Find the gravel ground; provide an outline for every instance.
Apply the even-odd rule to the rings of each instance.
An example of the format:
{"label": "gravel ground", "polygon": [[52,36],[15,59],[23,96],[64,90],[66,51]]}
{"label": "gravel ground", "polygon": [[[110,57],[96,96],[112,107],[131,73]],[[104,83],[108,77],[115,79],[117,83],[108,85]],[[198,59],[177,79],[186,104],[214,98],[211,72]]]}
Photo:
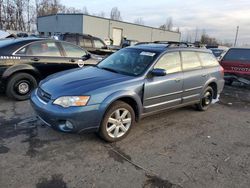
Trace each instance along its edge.
{"label": "gravel ground", "polygon": [[195,111],[193,107],[187,107],[162,113],[145,118],[133,128],[128,137],[121,141],[113,144],[104,143],[95,133],[78,135],[57,132],[45,126],[40,122],[31,122],[16,126],[21,121],[34,116],[28,101],[22,102],[17,102],[7,99],[4,95],[0,96],[0,188],[60,188],[101,187],[168,187],[213,187],[218,188],[250,187],[250,88],[238,86],[226,86],[219,102],[215,104],[206,112]]}

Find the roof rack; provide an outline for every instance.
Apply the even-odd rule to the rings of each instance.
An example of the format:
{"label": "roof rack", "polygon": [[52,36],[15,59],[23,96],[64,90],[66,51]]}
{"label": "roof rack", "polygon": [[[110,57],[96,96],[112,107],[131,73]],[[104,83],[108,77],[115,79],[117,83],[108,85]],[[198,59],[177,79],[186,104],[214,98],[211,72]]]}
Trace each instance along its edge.
{"label": "roof rack", "polygon": [[156,41],[152,42],[140,42],[135,45],[150,44],[163,44],[167,45],[166,48],[173,47],[201,47],[199,46],[194,45],[196,44],[184,42],[168,41]]}

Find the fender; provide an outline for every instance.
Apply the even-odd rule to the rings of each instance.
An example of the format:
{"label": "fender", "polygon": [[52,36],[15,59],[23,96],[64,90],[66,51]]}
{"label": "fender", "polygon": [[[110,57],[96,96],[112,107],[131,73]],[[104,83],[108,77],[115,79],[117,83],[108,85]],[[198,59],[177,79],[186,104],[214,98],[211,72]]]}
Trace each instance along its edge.
{"label": "fender", "polygon": [[[211,84],[213,82],[216,83],[217,86],[217,89],[218,89],[218,83],[217,81],[216,78],[213,77],[209,78],[204,85],[202,89],[201,97],[203,92],[204,92],[205,89],[206,89],[209,84]],[[217,93],[216,93],[216,96],[217,96]],[[218,91],[217,91],[218,92]]]}
{"label": "fender", "polygon": [[136,103],[138,107],[138,119],[140,119],[140,115],[142,114],[143,107],[140,96],[136,93],[132,91],[124,90],[120,90],[122,91],[118,91],[114,93],[113,93],[104,99],[100,106],[100,108],[102,112],[102,116],[103,116],[105,112],[110,105],[111,104],[115,101],[120,99],[121,98],[128,97],[134,100]]}
{"label": "fender", "polygon": [[214,82],[215,83],[218,85],[216,78],[212,77],[208,79],[204,85],[202,91],[204,91],[210,83]]}
{"label": "fender", "polygon": [[37,76],[37,77],[41,78],[39,77],[41,76],[39,71],[34,67],[28,64],[16,64],[18,65],[14,65],[10,67],[6,70],[5,71],[2,76],[2,77],[3,80],[7,80],[10,76],[16,72],[23,71],[27,71],[35,73]]}

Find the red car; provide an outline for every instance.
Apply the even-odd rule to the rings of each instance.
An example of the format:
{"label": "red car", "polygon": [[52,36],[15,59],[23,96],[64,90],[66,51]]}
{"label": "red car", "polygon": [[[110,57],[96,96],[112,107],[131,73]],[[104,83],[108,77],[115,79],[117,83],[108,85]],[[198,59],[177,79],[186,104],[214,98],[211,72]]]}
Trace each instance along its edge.
{"label": "red car", "polygon": [[233,81],[240,81],[247,84],[250,84],[250,48],[230,48],[225,54],[220,61],[221,66],[224,68],[225,76],[226,83],[231,84],[232,84]]}

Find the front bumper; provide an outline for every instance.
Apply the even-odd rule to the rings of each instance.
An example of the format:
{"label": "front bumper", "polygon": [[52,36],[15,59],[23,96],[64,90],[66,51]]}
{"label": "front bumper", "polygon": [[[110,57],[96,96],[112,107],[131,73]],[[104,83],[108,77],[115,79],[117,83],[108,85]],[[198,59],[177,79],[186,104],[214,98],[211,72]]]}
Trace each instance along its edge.
{"label": "front bumper", "polygon": [[[37,115],[44,123],[53,128],[64,132],[75,132],[77,133],[85,131],[97,131],[99,128],[102,117],[102,114],[99,109],[100,105],[98,104],[89,106],[79,107],[74,107],[64,108],[60,106],[52,104],[53,101],[50,101],[47,103],[43,101],[38,97],[36,93],[37,89],[33,92],[32,93],[30,102]],[[69,121],[72,126],[65,126],[69,124],[69,123]]]}

